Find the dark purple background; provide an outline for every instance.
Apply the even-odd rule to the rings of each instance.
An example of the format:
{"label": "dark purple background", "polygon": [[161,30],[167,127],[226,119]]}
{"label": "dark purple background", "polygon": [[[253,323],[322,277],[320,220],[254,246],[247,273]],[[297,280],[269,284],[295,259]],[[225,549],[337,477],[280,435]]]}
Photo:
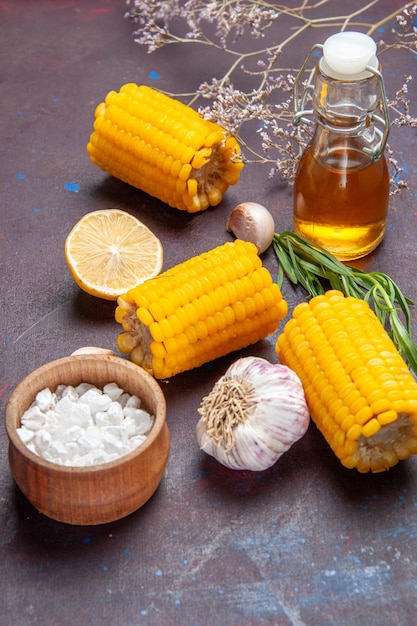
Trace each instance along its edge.
{"label": "dark purple background", "polygon": [[[7,439],[3,424],[0,428],[0,624],[33,625],[255,626],[408,625],[414,620],[417,602],[417,459],[410,459],[383,475],[363,475],[343,469],[314,427],[271,469],[262,473],[229,471],[199,450],[193,435],[200,401],[237,355],[232,355],[161,383],[167,402],[172,445],[166,473],[156,494],[141,510],[122,521],[105,527],[85,528],[62,525],[38,514],[15,488],[7,461]],[[149,84],[174,93],[194,90],[201,82],[219,74],[219,54],[169,47],[152,55],[133,42],[132,25],[123,17],[127,8],[123,0],[47,1],[0,1],[0,207],[1,334],[0,399],[2,414],[12,389],[30,370],[87,344],[113,348],[120,327],[114,321],[114,304],[89,297],[77,288],[66,267],[62,249],[68,231],[85,212],[115,206],[134,213],[163,240],[166,268],[231,238],[225,227],[231,208],[247,199],[265,204],[274,215],[277,231],[291,228],[292,190],[268,178],[268,166],[247,166],[238,185],[230,189],[219,207],[193,216],[175,210],[108,176],[90,163],[85,147],[92,127],[94,109],[108,91],[130,81]],[[416,130],[396,130],[389,139],[406,171],[409,190],[392,199],[389,225],[383,245],[360,266],[388,272],[408,295],[416,299]],[[387,89],[399,85],[399,76],[416,71],[415,56],[393,52],[382,60]],[[286,50],[282,62],[290,67],[301,62],[314,41],[323,41],[330,32],[312,29]],[[275,335],[238,355],[256,354],[275,362]],[[366,18],[375,21],[400,8],[401,2],[380,0]],[[283,292],[291,308],[304,297],[285,283]],[[276,275],[276,260],[271,250],[263,256],[266,266]],[[276,41],[286,36],[286,20],[277,23]],[[332,11],[347,12],[346,2],[332,2]],[[395,24],[394,20],[376,35],[383,37]],[[363,4],[355,0],[349,3],[349,12]],[[417,340],[416,315],[413,311],[413,335]]]}

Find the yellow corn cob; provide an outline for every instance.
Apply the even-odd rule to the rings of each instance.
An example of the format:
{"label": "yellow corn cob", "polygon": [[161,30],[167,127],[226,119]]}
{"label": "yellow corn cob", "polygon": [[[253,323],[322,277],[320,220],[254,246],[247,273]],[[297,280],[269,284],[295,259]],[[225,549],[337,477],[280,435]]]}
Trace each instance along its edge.
{"label": "yellow corn cob", "polygon": [[361,472],[377,472],[385,470],[417,452],[417,383],[382,325],[366,302],[352,297],[345,297],[339,291],[331,290],[324,295],[316,297],[295,307],[292,319],[288,321],[277,341],[276,347],[280,361],[295,371],[301,379],[312,418],[343,465],[348,468],[356,468]]}
{"label": "yellow corn cob", "polygon": [[254,244],[236,239],[182,263],[132,289],[118,299],[116,321],[122,324],[124,330],[117,339],[119,349],[157,378],[166,378],[252,344],[274,332],[280,320],[287,314],[288,308],[277,284],[273,282],[269,271],[263,266]]}
{"label": "yellow corn cob", "polygon": [[205,119],[190,107],[149,87],[130,83],[122,86],[119,92],[112,91],[107,94],[105,101],[96,107],[94,128],[87,149],[92,162],[108,173],[158,198],[173,207],[190,212],[197,212],[219,204],[224,193],[230,185],[237,183],[243,165],[237,141],[218,125]]}

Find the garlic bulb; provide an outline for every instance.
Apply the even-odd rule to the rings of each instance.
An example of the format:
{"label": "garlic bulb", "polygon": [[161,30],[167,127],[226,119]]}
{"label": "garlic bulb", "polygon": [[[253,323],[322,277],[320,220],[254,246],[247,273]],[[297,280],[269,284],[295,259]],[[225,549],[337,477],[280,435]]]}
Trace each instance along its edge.
{"label": "garlic bulb", "polygon": [[308,427],[310,418],[301,381],[292,369],[280,364],[271,364],[267,360],[257,357],[243,357],[234,362],[216,383],[209,395],[203,399],[198,410],[201,416],[196,428],[196,437],[200,448],[230,469],[244,469],[258,471],[266,469],[274,464],[282,454],[304,435]]}
{"label": "garlic bulb", "polygon": [[262,205],[252,202],[244,202],[235,207],[229,217],[227,225],[227,230],[232,232],[237,238],[254,243],[257,246],[259,254],[263,252],[271,245],[275,231],[274,219],[268,210]]}

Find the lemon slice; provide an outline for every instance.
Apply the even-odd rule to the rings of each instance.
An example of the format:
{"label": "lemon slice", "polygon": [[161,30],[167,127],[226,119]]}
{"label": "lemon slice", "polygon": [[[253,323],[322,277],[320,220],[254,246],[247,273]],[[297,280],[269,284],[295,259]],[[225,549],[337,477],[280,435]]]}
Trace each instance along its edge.
{"label": "lemon slice", "polygon": [[66,238],[64,249],[65,258],[71,273],[78,286],[89,294],[109,300],[116,300],[119,295],[160,273],[163,263],[163,248],[160,241],[150,229],[133,216],[119,209],[107,209],[92,212],[85,215],[75,225]]}

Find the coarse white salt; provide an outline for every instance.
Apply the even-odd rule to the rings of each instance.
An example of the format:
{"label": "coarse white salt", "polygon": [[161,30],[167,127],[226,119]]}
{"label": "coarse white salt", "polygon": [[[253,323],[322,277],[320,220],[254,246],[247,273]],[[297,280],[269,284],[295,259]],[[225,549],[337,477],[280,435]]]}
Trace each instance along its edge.
{"label": "coarse white salt", "polygon": [[103,388],[103,393],[110,397],[112,401],[114,401],[118,400],[123,393],[123,390],[115,383],[107,383]]}
{"label": "coarse white salt", "polygon": [[52,396],[52,392],[47,388],[46,388],[42,390],[36,395],[36,402],[37,406],[40,410],[44,412],[49,409],[52,405],[53,400]]}
{"label": "coarse white salt", "polygon": [[17,433],[22,441],[27,445],[33,438],[34,436],[34,432],[26,428],[17,428]]}
{"label": "coarse white salt", "polygon": [[40,430],[44,426],[46,418],[45,414],[41,410],[37,405],[32,405],[24,414],[21,420],[21,425],[27,429],[33,432]]}
{"label": "coarse white salt", "polygon": [[52,441],[52,434],[45,429],[42,429],[35,434],[34,441],[36,448],[41,452],[48,449]]}
{"label": "coarse white salt", "polygon": [[124,417],[124,411],[120,404],[116,401],[113,401],[109,406],[106,412],[112,424],[122,424]]}
{"label": "coarse white salt", "polygon": [[123,411],[125,418],[131,418],[136,425],[137,434],[144,434],[148,431],[151,426],[151,419],[148,413],[142,409],[130,407],[126,406]]}
{"label": "coarse white salt", "polygon": [[44,459],[56,464],[75,467],[92,466],[113,461],[129,453],[144,442],[154,424],[154,417],[141,407],[141,401],[138,396],[127,393],[115,383],[109,383],[100,389],[88,383],[82,383],[76,387],[59,385],[54,392],[47,388],[41,390],[36,396],[34,401],[21,418],[21,426],[16,430],[23,443],[33,452]]}
{"label": "coarse white salt", "polygon": [[99,411],[106,411],[109,407],[111,403],[110,397],[104,394],[100,391],[96,389],[91,389],[81,396],[82,402],[88,406],[90,410],[93,415]]}
{"label": "coarse white salt", "polygon": [[130,397],[130,395],[126,393],[123,393],[118,399],[118,401],[122,408],[124,408],[126,405]]}
{"label": "coarse white salt", "polygon": [[141,402],[140,400],[137,396],[133,395],[129,397],[128,397],[124,408],[129,407],[135,408],[139,408],[141,406]]}
{"label": "coarse white salt", "polygon": [[93,387],[95,386],[89,383],[80,383],[75,389],[76,393],[80,396],[84,394],[87,390],[95,388]]}

